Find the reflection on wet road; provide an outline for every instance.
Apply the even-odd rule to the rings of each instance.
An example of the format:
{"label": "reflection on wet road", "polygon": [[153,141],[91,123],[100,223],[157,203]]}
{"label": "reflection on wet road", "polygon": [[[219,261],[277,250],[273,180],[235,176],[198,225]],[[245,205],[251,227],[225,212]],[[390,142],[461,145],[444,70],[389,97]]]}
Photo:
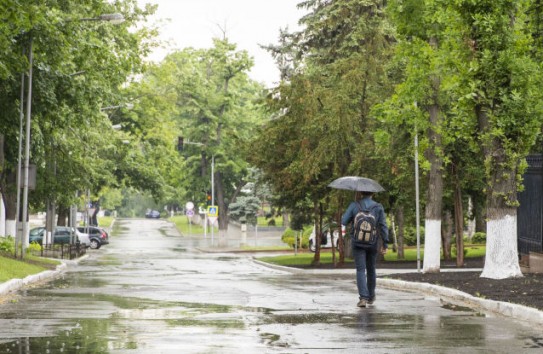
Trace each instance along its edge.
{"label": "reflection on wet road", "polygon": [[118,234],[112,237],[110,245],[90,252],[89,258],[70,268],[62,277],[43,286],[23,291],[16,300],[0,305],[0,353],[310,353],[482,353],[541,352],[543,344],[542,328],[531,328],[510,320],[440,303],[438,298],[378,289],[376,303],[371,309],[356,308],[356,291],[353,277],[342,275],[291,275],[255,264],[245,255],[200,252],[196,248],[207,241],[180,236],[167,222],[160,220],[120,220]]}

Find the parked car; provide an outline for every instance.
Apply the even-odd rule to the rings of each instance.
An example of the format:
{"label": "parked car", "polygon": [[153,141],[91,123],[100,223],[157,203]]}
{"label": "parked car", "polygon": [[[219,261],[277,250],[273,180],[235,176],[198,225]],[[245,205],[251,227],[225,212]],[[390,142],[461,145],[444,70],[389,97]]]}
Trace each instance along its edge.
{"label": "parked car", "polygon": [[[53,236],[53,244],[70,244],[73,236],[73,243],[80,243],[86,246],[86,247],[90,246],[90,240],[83,235],[81,235],[77,229],[69,227],[62,226],[58,226],[54,228],[52,236]],[[29,235],[29,242],[32,243],[33,242],[41,244],[43,243],[43,238],[46,231],[46,227],[38,227],[30,230]]]}
{"label": "parked car", "polygon": [[[332,243],[337,249],[339,240],[339,234],[337,228],[334,227],[333,232],[331,236],[330,230],[325,227],[321,235],[321,243],[320,248],[332,248]],[[316,251],[316,234],[314,226],[312,232],[309,237],[309,249],[312,253]]]}
{"label": "parked car", "polygon": [[99,249],[102,245],[109,244],[109,236],[107,232],[103,229],[99,227],[91,226],[84,226],[76,228],[79,232],[89,238],[89,242],[90,248],[95,249]]}
{"label": "parked car", "polygon": [[160,212],[156,210],[147,209],[145,216],[147,218],[156,218],[156,219],[160,218]]}

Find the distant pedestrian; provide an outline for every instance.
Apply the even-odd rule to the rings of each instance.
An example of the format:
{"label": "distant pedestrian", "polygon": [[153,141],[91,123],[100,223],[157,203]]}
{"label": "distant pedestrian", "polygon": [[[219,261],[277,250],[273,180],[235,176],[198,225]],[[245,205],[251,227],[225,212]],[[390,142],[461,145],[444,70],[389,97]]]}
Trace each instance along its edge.
{"label": "distant pedestrian", "polygon": [[[350,233],[352,244],[352,251],[356,269],[356,277],[359,296],[358,307],[365,307],[369,304],[373,304],[375,300],[376,276],[376,261],[378,252],[384,255],[387,251],[388,245],[388,228],[386,222],[386,218],[383,206],[372,199],[374,193],[370,192],[356,192],[356,200],[350,204],[343,216],[341,222],[343,226],[353,223],[350,229]],[[370,244],[362,244],[355,239],[355,230],[356,226],[354,224],[355,218],[361,219],[365,217],[371,220],[365,224],[373,223],[376,234],[376,238],[380,237],[383,240],[381,249],[378,251],[378,240]],[[367,211],[366,215],[362,215],[360,211]],[[361,234],[365,231],[361,230]]]}

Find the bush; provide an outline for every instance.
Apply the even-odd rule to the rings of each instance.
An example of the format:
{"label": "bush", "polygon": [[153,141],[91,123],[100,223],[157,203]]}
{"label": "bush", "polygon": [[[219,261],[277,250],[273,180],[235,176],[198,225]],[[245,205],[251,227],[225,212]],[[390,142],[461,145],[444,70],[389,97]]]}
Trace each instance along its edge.
{"label": "bush", "polygon": [[[9,236],[5,237],[0,237],[0,252],[12,254],[16,253],[15,252],[15,240],[12,236]],[[41,247],[42,246],[37,243],[33,242],[32,244],[31,242],[26,250],[27,253],[35,252],[38,253],[41,251]],[[18,248],[20,252],[21,249],[22,251],[22,246],[20,243]]]}
{"label": "bush", "polygon": [[[410,226],[411,227],[406,227],[404,233],[404,245],[411,246],[416,246],[417,242],[416,227]],[[420,245],[424,244],[424,228],[422,225],[420,228]],[[393,242],[392,241],[391,237],[389,237],[391,242]]]}
{"label": "bush", "polygon": [[480,232],[475,232],[472,238],[472,242],[476,244],[485,244],[486,242],[486,233]]}
{"label": "bush", "polygon": [[36,242],[31,242],[33,243],[30,243],[26,251],[27,253],[31,253],[38,254],[41,252],[42,246]]}
{"label": "bush", "polygon": [[14,253],[15,248],[15,244],[14,239],[12,236],[9,236],[5,237],[0,237],[0,251],[3,252],[10,253]]}
{"label": "bush", "polygon": [[[285,243],[289,245],[289,247],[294,248],[296,235],[300,232],[298,231],[292,230],[291,228],[287,228],[283,234],[281,239]],[[301,248],[308,248],[309,241],[309,237],[311,233],[312,228],[311,227],[309,228],[305,228],[303,231],[301,239],[299,237],[298,240],[298,247]]]}

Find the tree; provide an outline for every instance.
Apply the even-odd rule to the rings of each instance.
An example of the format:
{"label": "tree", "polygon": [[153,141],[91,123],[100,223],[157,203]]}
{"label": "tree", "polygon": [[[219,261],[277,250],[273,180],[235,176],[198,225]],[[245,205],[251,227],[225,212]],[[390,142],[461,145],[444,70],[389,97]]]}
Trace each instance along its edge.
{"label": "tree", "polygon": [[[348,0],[329,2],[312,0],[303,2],[298,6],[308,9],[309,13],[300,20],[306,27],[302,32],[291,34],[281,31],[280,46],[269,46],[285,77],[270,97],[270,108],[279,113],[275,119],[267,124],[254,142],[254,156],[251,161],[262,169],[275,190],[283,196],[282,201],[292,212],[299,212],[295,209],[306,197],[311,200],[317,237],[322,233],[320,229],[323,219],[323,203],[327,206],[326,214],[335,216],[343,206],[335,202],[326,202],[327,196],[333,193],[327,186],[334,178],[349,174],[373,176],[379,173],[373,166],[376,159],[373,132],[379,124],[370,113],[371,107],[383,97],[388,95],[390,87],[384,75],[384,64],[389,56],[392,42],[384,11],[384,1],[356,1]],[[320,250],[317,246],[313,263],[320,263]],[[271,150],[269,146],[275,146],[278,151]]]}
{"label": "tree", "polygon": [[260,207],[260,201],[257,197],[251,196],[241,196],[237,198],[236,202],[230,204],[229,209],[229,214],[233,219],[238,221],[243,224],[249,223],[250,224],[257,225],[257,214]]}
{"label": "tree", "polygon": [[214,162],[215,201],[219,208],[219,226],[221,230],[227,229],[229,205],[235,201],[246,181],[249,166],[242,156],[241,148],[252,135],[252,131],[262,118],[264,113],[261,106],[262,87],[249,79],[247,73],[253,63],[245,51],[236,51],[236,46],[225,39],[214,39],[214,47],[210,49],[197,49],[189,48],[170,54],[160,65],[159,70],[168,72],[163,83],[156,83],[159,88],[175,97],[176,109],[176,130],[185,142],[182,153],[186,169],[186,177],[182,183],[187,191],[187,197],[203,201],[206,192],[212,189],[210,183],[212,162]]}
{"label": "tree", "polygon": [[516,222],[518,179],[523,168],[522,162],[533,145],[542,125],[541,96],[541,69],[532,56],[534,42],[527,24],[530,1],[501,0],[497,1],[484,0],[466,1],[460,0],[451,5],[458,15],[461,38],[457,38],[459,51],[452,54],[466,61],[470,70],[460,69],[463,91],[461,106],[466,117],[473,117],[477,125],[476,135],[480,142],[483,153],[487,186],[486,214],[487,220],[487,251],[484,268],[481,276],[496,279],[522,276],[518,262]]}
{"label": "tree", "polygon": [[396,88],[404,105],[416,105],[424,111],[423,119],[415,121],[415,128],[426,132],[425,155],[428,163],[427,178],[427,190],[425,214],[425,223],[424,272],[438,272],[440,268],[440,253],[442,224],[444,185],[443,176],[445,172],[444,168],[446,136],[444,128],[447,118],[450,96],[442,91],[442,85],[447,85],[447,53],[448,49],[447,38],[444,28],[449,18],[444,6],[438,1],[429,0],[425,1],[391,1],[389,8],[397,26],[398,38],[401,42],[397,55],[405,59],[406,64],[404,81]]}
{"label": "tree", "polygon": [[[38,188],[31,195],[30,201],[32,206],[43,206],[46,200],[51,200],[64,207],[76,201],[75,192],[80,189],[94,188],[113,182],[113,175],[102,158],[105,147],[111,147],[114,140],[110,121],[100,110],[103,105],[120,98],[120,88],[130,77],[143,69],[142,59],[152,33],[146,29],[132,31],[130,27],[153,11],[151,7],[144,10],[139,9],[133,0],[118,1],[114,5],[101,0],[82,3],[60,1],[53,4],[38,4],[28,1],[19,1],[2,13],[4,21],[13,25],[12,30],[2,32],[8,40],[1,43],[6,46],[2,62],[10,64],[3,67],[5,75],[0,78],[0,85],[5,93],[0,100],[2,118],[0,122],[0,130],[5,132],[6,142],[4,152],[5,164],[0,176],[0,186],[6,205],[6,213],[14,229],[16,191],[15,176],[17,170],[19,137],[18,121],[20,110],[21,74],[27,70],[29,62],[23,54],[31,39],[34,58],[33,73],[31,159],[38,168]],[[110,25],[85,19],[120,11],[126,19],[125,23],[114,28]]]}

